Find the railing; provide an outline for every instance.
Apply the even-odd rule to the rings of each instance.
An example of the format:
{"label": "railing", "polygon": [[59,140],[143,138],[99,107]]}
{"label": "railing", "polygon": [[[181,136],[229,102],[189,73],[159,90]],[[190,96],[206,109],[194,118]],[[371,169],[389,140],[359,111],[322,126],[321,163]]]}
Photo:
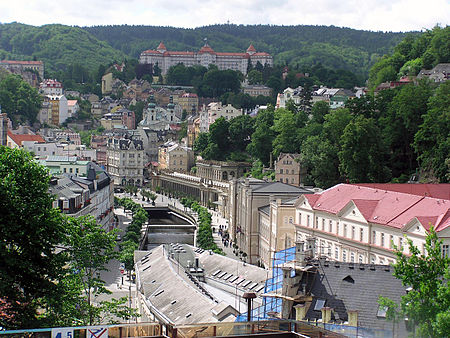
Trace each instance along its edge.
{"label": "railing", "polygon": [[344,335],[329,331],[321,327],[313,326],[306,323],[287,320],[276,320],[272,321],[248,322],[227,322],[181,325],[167,325],[156,323],[148,323],[90,326],[79,327],[35,329],[23,330],[0,331],[0,335],[13,338],[20,337],[39,338],[62,337],[60,338],[75,337],[91,337],[92,335],[103,338],[110,337],[118,338],[137,337],[159,337],[182,338],[207,337],[244,337],[262,333],[270,334],[295,332],[305,337],[326,337],[335,338],[345,337]]}

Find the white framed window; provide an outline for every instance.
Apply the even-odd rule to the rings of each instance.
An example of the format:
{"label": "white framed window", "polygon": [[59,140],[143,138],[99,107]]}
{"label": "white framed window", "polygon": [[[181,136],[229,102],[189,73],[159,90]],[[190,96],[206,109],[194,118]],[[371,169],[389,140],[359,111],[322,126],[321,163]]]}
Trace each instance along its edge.
{"label": "white framed window", "polygon": [[364,230],[362,227],[360,230],[360,241],[363,242],[364,236]]}
{"label": "white framed window", "polygon": [[350,256],[350,260],[353,264],[355,261],[355,253],[353,252],[351,252]]}
{"label": "white framed window", "polygon": [[343,233],[344,237],[347,237],[347,224],[344,224],[344,235]]}
{"label": "white framed window", "polygon": [[394,235],[390,235],[390,239],[389,248],[392,249],[394,244]]}
{"label": "white framed window", "polygon": [[347,260],[347,250],[344,249],[342,253],[342,257],[344,262],[348,261]]}
{"label": "white framed window", "polygon": [[307,215],[307,227],[310,227],[310,215]]}
{"label": "white framed window", "polygon": [[374,229],[372,232],[372,244],[376,244],[376,232]]}
{"label": "white framed window", "polygon": [[384,237],[385,239],[385,234],[383,233],[381,233],[381,246],[384,247],[385,243]]}
{"label": "white framed window", "polygon": [[339,259],[339,249],[336,245],[335,250],[335,259]]}
{"label": "white framed window", "polygon": [[329,231],[330,233],[334,232],[332,231],[333,229],[332,224],[332,220],[329,220]]}
{"label": "white framed window", "polygon": [[448,244],[444,244],[443,246],[442,244],[442,256],[445,257],[450,257],[450,246]]}
{"label": "white framed window", "polygon": [[325,231],[325,220],[326,219],[322,218],[322,231]]}

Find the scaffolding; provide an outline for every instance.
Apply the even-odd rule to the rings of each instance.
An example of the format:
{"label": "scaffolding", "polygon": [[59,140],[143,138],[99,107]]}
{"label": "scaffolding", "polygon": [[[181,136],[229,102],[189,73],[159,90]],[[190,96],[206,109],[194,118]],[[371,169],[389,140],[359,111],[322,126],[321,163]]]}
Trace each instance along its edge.
{"label": "scaffolding", "polygon": [[[283,273],[280,267],[284,264],[295,260],[295,246],[274,253],[272,264],[272,277],[265,281],[264,294],[281,291],[283,282]],[[252,310],[251,317],[251,321],[262,321],[280,319],[279,314],[281,314],[282,303],[282,299],[277,297],[263,297],[263,301],[262,305]],[[239,315],[236,319],[237,322],[243,322],[247,321],[247,311]]]}

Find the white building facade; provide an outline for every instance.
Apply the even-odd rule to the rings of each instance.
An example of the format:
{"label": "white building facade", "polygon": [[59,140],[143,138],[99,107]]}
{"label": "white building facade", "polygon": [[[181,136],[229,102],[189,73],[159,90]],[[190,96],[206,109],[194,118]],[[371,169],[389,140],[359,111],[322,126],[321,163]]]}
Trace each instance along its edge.
{"label": "white building facade", "polygon": [[258,62],[264,65],[273,66],[273,58],[270,54],[263,52],[256,52],[255,48],[251,44],[245,53],[226,53],[216,52],[206,43],[198,52],[184,51],[168,51],[163,42],[161,42],[156,50],[149,50],[143,51],[140,55],[139,62],[142,64],[150,64],[157,65],[161,70],[163,75],[167,74],[168,69],[172,66],[182,63],[187,67],[197,65],[207,67],[211,64],[216,65],[220,71],[229,69],[242,72],[245,76],[249,62],[255,67]]}
{"label": "white building facade", "polygon": [[[296,210],[295,214],[296,236],[296,241],[305,241],[309,238],[315,238],[316,255],[325,257],[332,260],[355,263],[378,264],[390,264],[396,260],[395,247],[402,248],[404,253],[408,254],[407,238],[413,241],[414,245],[424,254],[425,248],[425,240],[430,226],[434,225],[439,237],[443,239],[444,249],[448,253],[450,242],[450,200],[446,199],[421,196],[418,187],[415,194],[396,191],[392,191],[394,185],[379,184],[375,187],[369,187],[358,185],[340,184],[319,194],[301,196],[295,203]],[[443,185],[442,189],[449,189],[450,185]]]}

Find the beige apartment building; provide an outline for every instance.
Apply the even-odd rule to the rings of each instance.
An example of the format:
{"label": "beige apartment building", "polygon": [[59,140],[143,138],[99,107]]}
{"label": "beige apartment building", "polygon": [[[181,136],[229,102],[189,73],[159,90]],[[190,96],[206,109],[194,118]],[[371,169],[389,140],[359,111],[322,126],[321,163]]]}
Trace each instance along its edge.
{"label": "beige apartment building", "polygon": [[194,154],[192,149],[181,145],[172,141],[170,141],[159,147],[158,152],[158,157],[159,169],[163,170],[167,170],[175,172],[188,173],[193,165],[194,163]]}
{"label": "beige apartment building", "polygon": [[300,154],[280,153],[277,160],[275,164],[275,179],[280,182],[296,186],[303,185],[306,174],[306,170],[301,166],[300,160]]}
{"label": "beige apartment building", "polygon": [[271,268],[272,259],[275,252],[289,248],[295,245],[296,229],[294,222],[295,218],[295,208],[294,204],[297,198],[282,199],[280,198],[272,198],[269,204],[259,208],[259,226],[260,230],[259,247],[259,261],[262,266],[266,268]]}

